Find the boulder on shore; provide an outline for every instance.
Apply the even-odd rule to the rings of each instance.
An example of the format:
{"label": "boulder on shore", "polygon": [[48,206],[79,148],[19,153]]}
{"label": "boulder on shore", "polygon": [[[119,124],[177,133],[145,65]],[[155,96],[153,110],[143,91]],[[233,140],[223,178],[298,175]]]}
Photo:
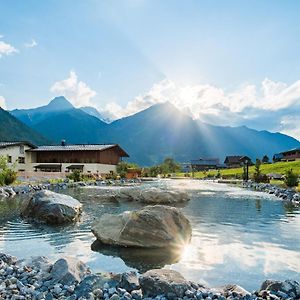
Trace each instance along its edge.
{"label": "boulder on shore", "polygon": [[79,201],[75,199],[70,196],[56,193],[48,190],[44,190],[35,193],[31,198],[27,206],[22,213],[22,216],[34,219],[50,224],[61,224],[65,223],[72,222],[78,219],[82,211],[82,205]]}
{"label": "boulder on shore", "polygon": [[92,226],[92,232],[101,243],[112,245],[148,248],[155,248],[178,247],[183,245],[190,241],[192,229],[189,221],[177,208],[158,205],[155,206],[147,206],[141,210],[124,212],[118,215],[106,214],[102,215]]}
{"label": "boulder on shore", "polygon": [[140,284],[144,297],[154,297],[158,295],[165,295],[172,294],[176,298],[180,298],[184,297],[184,296],[187,291],[192,289],[191,283],[184,278],[179,272],[173,270],[161,269],[153,269],[141,275],[139,279]]}
{"label": "boulder on shore", "polygon": [[50,273],[51,282],[60,283],[64,285],[70,285],[74,283],[75,282],[80,282],[84,277],[85,276],[90,273],[89,269],[87,267],[84,263],[77,259],[76,258],[66,257],[67,258],[62,258],[56,261],[53,266]]}
{"label": "boulder on shore", "polygon": [[296,299],[300,298],[300,285],[297,281],[291,280],[280,281],[272,280],[265,280],[262,284],[260,290],[259,289],[259,294],[264,294],[269,291],[270,292],[274,293],[279,296],[285,299],[291,297]]}

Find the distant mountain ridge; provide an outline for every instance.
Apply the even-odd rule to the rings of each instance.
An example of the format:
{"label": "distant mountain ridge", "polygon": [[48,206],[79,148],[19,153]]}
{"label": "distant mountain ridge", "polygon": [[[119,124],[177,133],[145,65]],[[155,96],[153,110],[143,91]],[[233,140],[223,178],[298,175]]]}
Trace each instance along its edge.
{"label": "distant mountain ridge", "polygon": [[95,117],[104,122],[109,123],[110,121],[110,120],[101,115],[101,113],[95,108],[90,106],[86,106],[84,107],[80,107],[81,110],[90,115]]}
{"label": "distant mountain ridge", "polygon": [[47,144],[51,144],[50,140],[44,137],[34,130],[24,124],[17,119],[8,112],[0,108],[0,141],[27,141],[37,145]]}
{"label": "distant mountain ridge", "polygon": [[51,101],[49,105],[29,110],[15,110],[11,112],[20,120],[50,139],[58,142],[62,139],[66,139],[68,143],[119,143],[129,154],[131,160],[143,165],[151,165],[161,162],[165,157],[170,156],[181,162],[185,162],[202,157],[219,157],[222,161],[226,155],[246,155],[254,159],[259,158],[266,154],[270,157],[275,153],[300,146],[300,142],[293,138],[284,134],[253,130],[244,126],[240,127],[223,127],[206,124],[192,118],[179,110],[168,102],[155,105],[133,115],[115,121],[109,124],[102,121],[96,116],[90,115],[96,112],[88,108],[88,114],[85,109],[76,109],[63,97],[58,97]]}
{"label": "distant mountain ridge", "polygon": [[56,97],[47,105],[32,109],[13,110],[11,113],[22,122],[54,141],[59,142],[63,139],[67,139],[69,143],[93,143],[95,140],[95,136],[101,135],[102,130],[107,124],[96,117],[89,114],[80,109],[75,108],[65,97]]}

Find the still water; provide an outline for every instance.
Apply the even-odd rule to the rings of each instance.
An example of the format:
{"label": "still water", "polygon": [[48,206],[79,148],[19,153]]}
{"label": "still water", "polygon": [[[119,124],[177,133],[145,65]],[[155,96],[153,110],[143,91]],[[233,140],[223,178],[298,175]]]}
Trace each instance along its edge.
{"label": "still water", "polygon": [[42,225],[31,224],[19,217],[19,211],[25,199],[19,198],[0,201],[0,250],[22,258],[39,255],[44,255],[54,259],[64,255],[77,257],[88,264],[94,272],[106,271],[119,272],[130,270],[142,272],[152,268],[162,267],[169,268],[179,271],[188,279],[200,282],[210,286],[216,286],[228,283],[236,283],[249,290],[257,289],[262,281],[268,278],[281,280],[289,278],[300,281],[300,210],[272,196],[218,183],[187,180],[163,180],[156,182],[142,184],[141,189],[150,184],[167,189],[188,191],[191,196],[191,201],[179,207],[192,223],[193,234],[191,242],[181,253],[164,253],[151,250],[146,251],[130,249],[121,249],[99,246],[90,230],[91,224],[98,216],[106,212],[116,213],[141,207],[139,203],[131,202],[121,203],[105,200],[100,195],[104,193],[109,193],[118,187],[83,188],[63,191],[77,199],[82,203],[84,212],[80,222],[66,226],[53,227]]}

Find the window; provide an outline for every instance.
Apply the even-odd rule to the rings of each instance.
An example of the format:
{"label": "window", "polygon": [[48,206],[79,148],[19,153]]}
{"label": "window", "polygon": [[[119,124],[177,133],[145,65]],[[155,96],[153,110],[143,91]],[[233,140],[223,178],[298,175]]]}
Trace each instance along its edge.
{"label": "window", "polygon": [[24,154],[25,152],[24,144],[23,146],[22,144],[19,148],[20,154]]}
{"label": "window", "polygon": [[18,163],[21,164],[25,164],[25,157],[18,157]]}
{"label": "window", "polygon": [[8,155],[7,157],[7,161],[8,163],[12,163],[12,156]]}

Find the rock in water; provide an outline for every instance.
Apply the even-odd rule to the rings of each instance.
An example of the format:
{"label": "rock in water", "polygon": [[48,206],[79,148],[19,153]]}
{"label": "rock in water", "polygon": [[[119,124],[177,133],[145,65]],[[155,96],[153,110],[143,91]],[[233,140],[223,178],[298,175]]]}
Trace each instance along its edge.
{"label": "rock in water", "polygon": [[123,188],[116,194],[113,197],[118,200],[136,201],[147,204],[175,204],[189,201],[189,196],[186,192],[182,191],[176,191],[164,190],[159,188],[153,187],[145,189],[135,188]]}
{"label": "rock in water", "polygon": [[105,244],[147,248],[162,248],[183,246],[185,244],[190,241],[192,229],[189,221],[177,208],[158,205],[155,206],[147,206],[140,210],[128,212],[128,211],[118,215],[106,214],[102,215],[92,226],[92,231],[98,240]]}
{"label": "rock in water", "polygon": [[51,224],[59,224],[76,221],[81,213],[82,209],[82,205],[79,201],[75,199],[70,196],[56,193],[48,190],[44,190],[35,193],[30,200],[26,208],[22,213],[23,216],[39,220],[46,223]]}
{"label": "rock in water", "polygon": [[176,295],[176,297],[182,298],[188,290],[192,289],[190,283],[178,272],[173,270],[159,269],[155,269],[147,272],[141,275],[139,279],[140,285],[144,296],[149,297],[154,297],[162,294],[166,295],[170,293]]}

